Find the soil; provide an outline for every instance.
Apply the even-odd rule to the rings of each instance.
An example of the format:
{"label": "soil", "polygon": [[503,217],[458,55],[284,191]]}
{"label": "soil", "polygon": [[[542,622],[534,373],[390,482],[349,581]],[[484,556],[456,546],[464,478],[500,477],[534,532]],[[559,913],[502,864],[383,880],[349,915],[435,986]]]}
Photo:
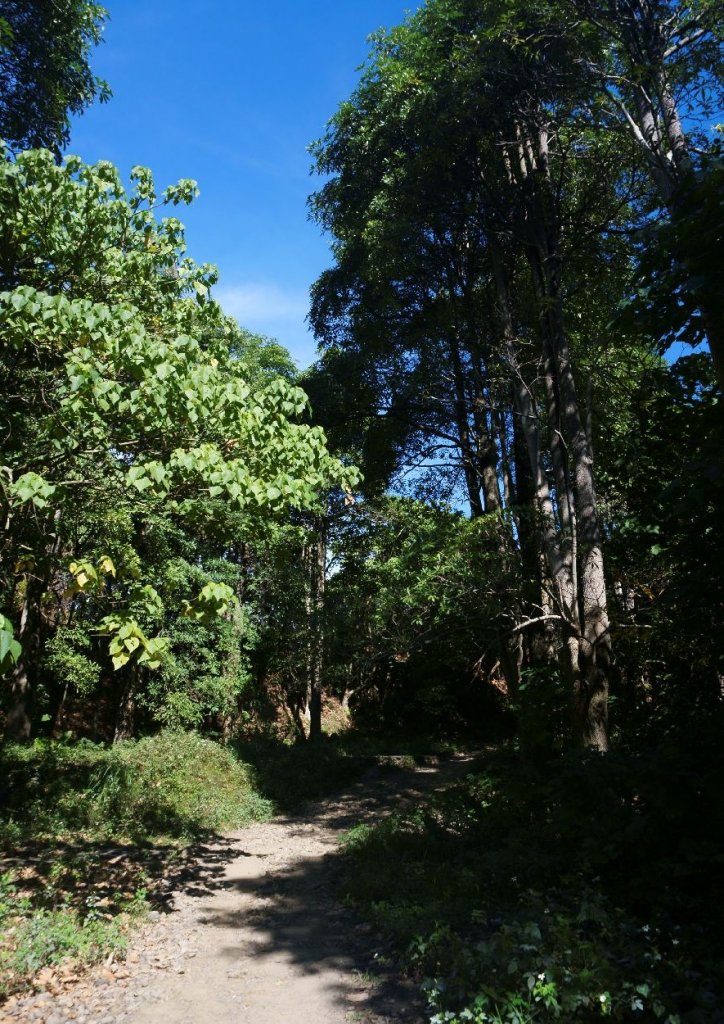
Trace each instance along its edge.
{"label": "soil", "polygon": [[163,912],[154,911],[145,925],[133,934],[125,962],[100,965],[61,991],[37,993],[8,1003],[0,1012],[0,1023],[67,1024],[283,1024],[417,1024],[428,1019],[414,984],[379,966],[385,946],[336,898],[340,836],[359,822],[371,823],[392,810],[448,785],[473,767],[473,755],[461,755],[438,763],[433,758],[413,768],[375,768],[343,794],[306,807],[300,812],[248,827],[198,847],[186,871],[173,876],[174,889]]}

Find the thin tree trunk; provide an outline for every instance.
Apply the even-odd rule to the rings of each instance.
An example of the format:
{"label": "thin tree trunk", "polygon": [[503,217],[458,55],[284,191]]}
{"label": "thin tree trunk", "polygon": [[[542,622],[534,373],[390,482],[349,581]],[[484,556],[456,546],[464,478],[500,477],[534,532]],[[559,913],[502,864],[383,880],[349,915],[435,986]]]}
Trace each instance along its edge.
{"label": "thin tree trunk", "polygon": [[41,649],[41,624],[40,601],[45,582],[34,576],[29,576],[26,581],[21,611],[19,630],[17,638],[22,648],[19,658],[10,675],[10,690],[9,707],[5,727],[5,739],[16,742],[26,741],[31,737],[32,725],[32,711],[34,691],[34,674]]}
{"label": "thin tree trunk", "polygon": [[126,668],[124,684],[119,704],[116,720],[113,742],[115,744],[132,738],[134,733],[134,721],[136,704],[137,670],[136,666],[132,663]]}
{"label": "thin tree trunk", "polygon": [[454,392],[454,413],[471,516],[475,518],[480,517],[484,511],[480,490],[480,480],[476,464],[476,457],[473,451],[466,399],[465,382],[458,340],[452,337],[449,346],[453,376]]}
{"label": "thin tree trunk", "polygon": [[318,517],[315,523],[316,538],[309,547],[309,573],[311,606],[309,656],[309,741],[316,742],[322,737],[322,692],[323,646],[324,639],[323,626],[326,566],[326,523],[322,517]]}

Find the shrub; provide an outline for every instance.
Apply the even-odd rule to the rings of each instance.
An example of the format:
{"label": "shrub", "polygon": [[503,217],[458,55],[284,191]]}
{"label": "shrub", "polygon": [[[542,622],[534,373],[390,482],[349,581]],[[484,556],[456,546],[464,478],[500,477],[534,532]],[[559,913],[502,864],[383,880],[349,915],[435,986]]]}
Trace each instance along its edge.
{"label": "shrub", "polygon": [[111,749],[104,763],[98,767],[91,781],[94,820],[98,828],[130,835],[145,834],[163,834],[182,837],[225,828],[236,828],[271,815],[272,805],[257,794],[250,768],[238,761],[228,749],[195,734],[166,731],[156,736],[120,744]]}

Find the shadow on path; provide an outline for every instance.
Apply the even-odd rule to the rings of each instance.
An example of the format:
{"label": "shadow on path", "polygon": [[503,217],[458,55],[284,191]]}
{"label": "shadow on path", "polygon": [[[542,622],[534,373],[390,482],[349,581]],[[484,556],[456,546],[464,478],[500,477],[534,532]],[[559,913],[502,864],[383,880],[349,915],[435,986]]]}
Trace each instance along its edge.
{"label": "shadow on path", "polygon": [[[235,939],[220,950],[232,975],[235,968],[242,972],[251,961],[256,977],[274,977],[287,967],[291,977],[315,976],[327,999],[337,1007],[340,1021],[349,1013],[358,1021],[384,1021],[417,1022],[426,1020],[425,1003],[414,984],[393,974],[384,941],[362,924],[353,912],[336,901],[341,864],[335,855],[342,834],[361,822],[371,823],[430,792],[446,787],[474,767],[472,756],[448,762],[443,768],[427,768],[368,776],[335,799],[307,808],[305,813],[278,818],[267,826],[266,843],[287,843],[289,862],[267,872],[261,863],[253,873],[231,873],[226,883],[228,898],[201,906],[200,924],[223,929]],[[246,846],[241,833],[242,852],[251,857],[265,856],[256,843]]]}

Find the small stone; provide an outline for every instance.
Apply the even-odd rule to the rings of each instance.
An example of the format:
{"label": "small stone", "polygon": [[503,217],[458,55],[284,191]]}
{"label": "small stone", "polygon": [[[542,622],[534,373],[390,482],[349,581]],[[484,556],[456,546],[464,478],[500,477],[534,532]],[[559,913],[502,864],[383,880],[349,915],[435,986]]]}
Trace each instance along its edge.
{"label": "small stone", "polygon": [[160,918],[160,911],[154,910],[148,913],[148,919],[151,921],[158,921]]}

